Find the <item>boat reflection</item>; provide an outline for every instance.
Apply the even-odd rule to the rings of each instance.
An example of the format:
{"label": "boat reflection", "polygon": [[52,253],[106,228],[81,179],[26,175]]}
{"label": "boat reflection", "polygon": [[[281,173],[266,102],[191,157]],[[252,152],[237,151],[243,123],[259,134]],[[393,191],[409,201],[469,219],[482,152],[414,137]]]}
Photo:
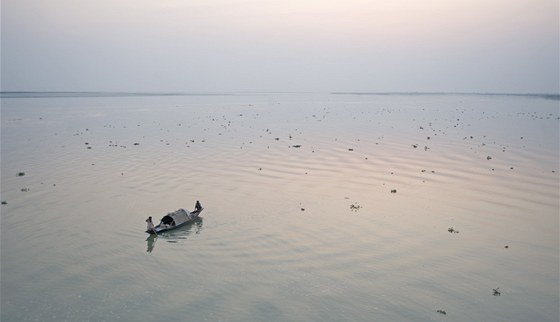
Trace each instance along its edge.
{"label": "boat reflection", "polygon": [[161,233],[158,235],[150,234],[146,240],[147,244],[147,252],[151,253],[154,250],[157,240],[160,239],[167,241],[169,243],[177,243],[183,240],[187,239],[188,236],[194,233],[199,234],[202,229],[203,223],[203,218],[199,217],[192,222],[181,227],[168,231]]}

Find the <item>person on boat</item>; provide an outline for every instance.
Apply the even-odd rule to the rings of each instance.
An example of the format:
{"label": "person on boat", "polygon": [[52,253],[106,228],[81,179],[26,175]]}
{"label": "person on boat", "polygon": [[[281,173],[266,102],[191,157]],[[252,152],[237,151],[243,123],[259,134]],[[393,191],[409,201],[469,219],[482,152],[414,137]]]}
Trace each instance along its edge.
{"label": "person on boat", "polygon": [[195,211],[198,211],[202,208],[200,203],[197,199],[195,206]]}
{"label": "person on boat", "polygon": [[146,220],[147,224],[147,231],[150,232],[155,232],[155,228],[153,222],[152,223],[152,218],[151,216]]}

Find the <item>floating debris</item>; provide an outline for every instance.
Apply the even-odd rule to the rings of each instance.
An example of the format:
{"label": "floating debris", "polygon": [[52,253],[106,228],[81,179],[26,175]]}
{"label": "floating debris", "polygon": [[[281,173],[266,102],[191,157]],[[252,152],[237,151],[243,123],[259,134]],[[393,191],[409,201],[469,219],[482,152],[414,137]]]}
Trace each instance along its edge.
{"label": "floating debris", "polygon": [[302,146],[300,145],[292,145],[292,147],[296,148],[300,148]]}
{"label": "floating debris", "polygon": [[355,202],[355,203],[350,205],[350,209],[355,212],[356,212],[361,208],[362,208],[361,206],[357,204],[357,202]]}
{"label": "floating debris", "polygon": [[499,292],[499,287],[494,289],[493,290],[493,296],[500,296],[501,294],[500,290]]}
{"label": "floating debris", "polygon": [[397,190],[395,189],[391,189],[390,193],[391,192],[393,194],[397,193]]}
{"label": "floating debris", "polygon": [[305,211],[305,208],[301,208],[301,211]]}
{"label": "floating debris", "polygon": [[18,172],[16,176],[18,177],[26,175],[25,174],[25,172]]}
{"label": "floating debris", "polygon": [[445,310],[438,309],[436,312],[442,314],[442,315],[446,315],[447,314]]}
{"label": "floating debris", "polygon": [[133,145],[137,146],[141,144],[139,143],[134,143]]}
{"label": "floating debris", "polygon": [[504,248],[508,249],[510,247],[507,245],[505,245]]}
{"label": "floating debris", "polygon": [[21,192],[28,192],[31,190],[28,188],[23,188],[22,187]]}
{"label": "floating debris", "polygon": [[7,205],[8,204],[7,201],[2,201],[1,204],[3,205]]}
{"label": "floating debris", "polygon": [[349,148],[348,151],[354,151],[354,149],[353,148]]}
{"label": "floating debris", "polygon": [[491,156],[487,156],[486,158],[487,160],[491,160],[493,158]]}
{"label": "floating debris", "polygon": [[450,233],[454,233],[457,234],[460,232],[452,227],[450,227],[449,229],[448,227],[448,232]]}

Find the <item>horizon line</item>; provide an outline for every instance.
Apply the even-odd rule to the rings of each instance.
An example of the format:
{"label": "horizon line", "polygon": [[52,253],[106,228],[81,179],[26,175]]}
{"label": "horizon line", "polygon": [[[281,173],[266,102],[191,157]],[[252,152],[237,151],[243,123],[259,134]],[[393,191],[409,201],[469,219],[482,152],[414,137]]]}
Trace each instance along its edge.
{"label": "horizon line", "polygon": [[408,95],[412,96],[417,95],[462,95],[495,96],[519,96],[538,97],[557,100],[560,100],[560,93],[533,93],[529,92],[523,93],[493,92],[484,92],[432,91],[327,91],[323,92],[319,91],[204,91],[182,92],[134,91],[37,91],[23,90],[21,91],[0,91],[0,98],[32,98],[76,96],[79,97],[104,97],[147,96],[229,96],[255,94],[314,94],[347,95],[379,96],[390,95]]}

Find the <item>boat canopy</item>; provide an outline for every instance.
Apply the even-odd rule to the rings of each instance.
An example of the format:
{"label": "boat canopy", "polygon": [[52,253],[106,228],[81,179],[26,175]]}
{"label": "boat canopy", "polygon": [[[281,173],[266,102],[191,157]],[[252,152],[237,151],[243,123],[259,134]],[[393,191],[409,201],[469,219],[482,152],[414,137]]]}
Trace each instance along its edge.
{"label": "boat canopy", "polygon": [[189,212],[184,209],[180,209],[174,212],[170,213],[169,213],[161,219],[162,224],[173,225],[178,225],[188,220],[189,218]]}

